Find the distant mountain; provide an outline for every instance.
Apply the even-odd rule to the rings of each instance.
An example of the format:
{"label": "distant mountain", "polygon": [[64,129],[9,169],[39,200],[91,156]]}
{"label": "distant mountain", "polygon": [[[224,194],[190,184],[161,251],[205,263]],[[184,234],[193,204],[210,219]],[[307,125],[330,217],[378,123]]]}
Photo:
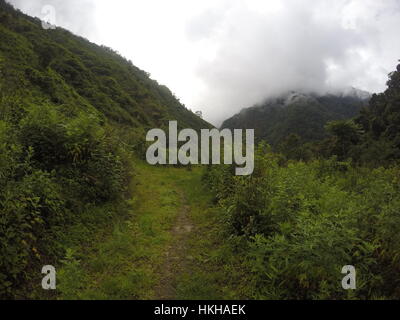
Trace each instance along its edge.
{"label": "distant mountain", "polygon": [[322,95],[292,91],[274,98],[267,99],[264,103],[248,108],[244,109],[239,113],[223,122],[221,128],[240,129],[255,129],[256,140],[265,140],[269,143],[274,146],[291,134],[296,134],[300,136],[304,142],[318,140],[324,138],[326,134],[324,128],[327,121],[346,119],[354,117],[358,114],[362,107],[366,105],[371,96],[368,92],[362,91],[354,88],[350,88],[339,92],[333,92]]}

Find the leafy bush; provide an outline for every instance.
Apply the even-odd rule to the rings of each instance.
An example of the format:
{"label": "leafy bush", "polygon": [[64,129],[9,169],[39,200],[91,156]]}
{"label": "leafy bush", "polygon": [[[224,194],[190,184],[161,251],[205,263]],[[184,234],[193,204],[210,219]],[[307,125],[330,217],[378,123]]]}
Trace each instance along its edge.
{"label": "leafy bush", "polygon": [[64,248],[59,241],[64,228],[79,220],[79,214],[90,204],[98,204],[121,199],[131,171],[129,154],[107,128],[100,125],[97,116],[85,113],[80,113],[74,117],[67,117],[56,106],[26,106],[24,115],[16,124],[0,121],[0,270],[0,297],[23,297],[25,293],[19,288],[25,288],[32,279],[33,270],[36,275],[41,266],[50,259],[55,261],[64,255]]}
{"label": "leafy bush", "polygon": [[[400,239],[398,231],[400,206],[399,168],[389,169],[380,168],[372,170],[365,168],[354,168],[345,162],[339,162],[334,158],[327,160],[315,160],[308,163],[291,161],[282,163],[279,155],[272,154],[264,145],[257,150],[254,176],[236,178],[229,167],[213,167],[209,169],[205,178],[214,193],[216,200],[226,213],[225,223],[232,236],[247,240],[239,252],[245,256],[245,266],[248,271],[248,281],[252,298],[263,299],[346,299],[399,298],[399,282],[394,275],[399,274],[399,257]],[[357,291],[346,291],[341,288],[341,268],[345,265],[355,265],[357,272]]]}

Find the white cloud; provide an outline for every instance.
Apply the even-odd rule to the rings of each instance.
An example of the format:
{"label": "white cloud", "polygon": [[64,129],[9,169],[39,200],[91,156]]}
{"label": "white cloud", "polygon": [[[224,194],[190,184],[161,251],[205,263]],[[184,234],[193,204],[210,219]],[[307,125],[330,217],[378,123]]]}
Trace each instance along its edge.
{"label": "white cloud", "polygon": [[32,16],[35,16],[43,19],[47,15],[41,11],[44,7],[49,5],[54,7],[56,14],[56,19],[55,24],[82,36],[89,37],[93,35],[95,31],[93,28],[93,11],[95,7],[95,4],[93,0],[67,0],[69,1],[61,0],[6,0],[22,11]]}

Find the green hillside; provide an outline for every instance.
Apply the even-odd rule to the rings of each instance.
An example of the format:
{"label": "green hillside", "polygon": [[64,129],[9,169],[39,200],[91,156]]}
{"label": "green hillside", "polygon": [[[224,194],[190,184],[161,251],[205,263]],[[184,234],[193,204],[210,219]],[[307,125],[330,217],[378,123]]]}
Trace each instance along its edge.
{"label": "green hillside", "polygon": [[81,111],[97,113],[115,123],[144,128],[163,127],[168,120],[177,120],[182,127],[188,127],[197,129],[211,126],[184,107],[168,88],[149,78],[149,74],[135,66],[110,48],[98,46],[61,28],[44,30],[39,19],[33,18],[16,11],[3,0],[0,3],[0,31],[1,105],[7,112],[6,99],[17,95],[21,102],[34,103],[45,103],[61,106],[70,113]]}

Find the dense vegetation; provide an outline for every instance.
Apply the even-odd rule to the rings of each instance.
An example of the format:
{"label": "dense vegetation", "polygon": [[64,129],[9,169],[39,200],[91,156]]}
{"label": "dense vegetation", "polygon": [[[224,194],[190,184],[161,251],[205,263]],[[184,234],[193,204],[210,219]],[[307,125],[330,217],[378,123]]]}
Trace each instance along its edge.
{"label": "dense vegetation", "polygon": [[178,120],[179,126],[197,129],[211,126],[185,108],[167,88],[150,79],[147,73],[139,69],[110,49],[98,46],[63,29],[43,30],[40,20],[27,16],[15,10],[3,0],[0,0],[0,297],[13,298],[36,297],[31,283],[40,284],[40,270],[43,265],[57,263],[57,268],[71,242],[82,242],[89,231],[101,223],[106,226],[114,217],[125,215],[128,210],[124,195],[131,194],[132,177],[134,173],[133,152],[143,156],[145,133],[149,128],[166,127],[168,120]]}
{"label": "dense vegetation", "polygon": [[[400,64],[395,72],[391,73],[385,93],[373,96],[369,105],[353,120],[335,121],[328,124],[327,129],[331,136],[321,143],[302,145],[295,136],[288,137],[287,154],[274,153],[268,145],[261,143],[256,153],[255,173],[249,177],[236,177],[231,167],[210,167],[205,177],[207,183],[213,191],[215,200],[225,213],[224,224],[232,238],[232,242],[243,261],[250,298],[265,299],[400,299],[399,259],[400,187],[399,146],[400,120]],[[357,272],[357,290],[343,291],[341,284],[341,268],[345,265],[355,265]],[[308,161],[300,160],[309,147]]]}

